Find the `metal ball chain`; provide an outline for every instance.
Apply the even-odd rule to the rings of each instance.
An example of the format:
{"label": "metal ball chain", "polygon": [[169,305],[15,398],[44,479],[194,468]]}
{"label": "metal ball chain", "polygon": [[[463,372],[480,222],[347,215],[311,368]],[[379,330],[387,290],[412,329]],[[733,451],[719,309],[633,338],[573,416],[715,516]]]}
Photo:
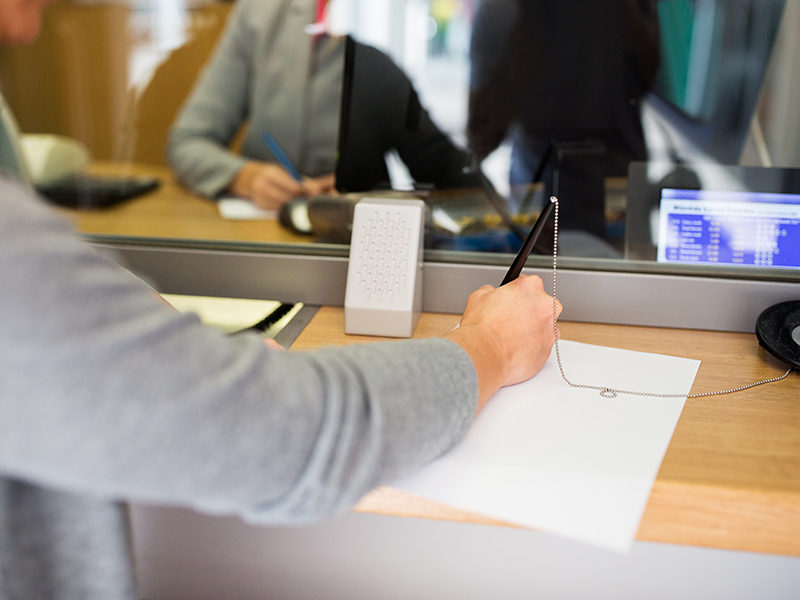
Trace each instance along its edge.
{"label": "metal ball chain", "polygon": [[569,386],[577,388],[598,390],[601,396],[605,398],[615,398],[619,394],[664,398],[696,398],[737,393],[751,388],[780,381],[786,378],[793,369],[787,370],[783,375],[742,386],[725,390],[694,394],[665,394],[624,390],[607,387],[574,383],[567,378],[561,360],[559,348],[559,334],[557,324],[558,315],[557,310],[557,261],[559,214],[559,200],[553,195],[549,200],[555,204],[554,217],[553,252],[553,323],[555,338],[554,345],[558,367],[562,378]]}

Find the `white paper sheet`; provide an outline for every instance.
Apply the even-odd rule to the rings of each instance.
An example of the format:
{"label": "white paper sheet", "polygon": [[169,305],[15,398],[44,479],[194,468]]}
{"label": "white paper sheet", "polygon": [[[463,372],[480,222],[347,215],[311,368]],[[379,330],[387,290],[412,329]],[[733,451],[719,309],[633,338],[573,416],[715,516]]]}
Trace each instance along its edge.
{"label": "white paper sheet", "polygon": [[545,366],[532,380],[500,390],[481,412],[462,443],[417,474],[392,485],[397,488],[468,511],[621,552],[628,552],[635,538],[647,500],[700,363],[694,360],[607,348],[562,340],[558,343],[566,376],[575,383],[647,392],[684,394],[684,397],[667,399],[625,395],[610,399],[601,397],[598,391],[572,388],[561,379],[554,352]]}
{"label": "white paper sheet", "polygon": [[253,202],[248,199],[235,197],[223,197],[218,200],[217,204],[220,215],[225,219],[234,220],[275,220],[278,214],[276,210],[267,210],[257,207]]}

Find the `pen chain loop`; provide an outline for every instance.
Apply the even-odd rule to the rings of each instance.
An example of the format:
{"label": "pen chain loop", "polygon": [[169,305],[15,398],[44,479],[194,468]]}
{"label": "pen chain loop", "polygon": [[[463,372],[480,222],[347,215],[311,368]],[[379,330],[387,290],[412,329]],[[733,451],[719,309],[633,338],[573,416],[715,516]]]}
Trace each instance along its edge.
{"label": "pen chain loop", "polygon": [[570,387],[597,390],[603,398],[614,398],[621,394],[663,398],[696,398],[737,393],[751,388],[780,381],[786,378],[793,369],[787,370],[783,375],[767,379],[730,389],[694,394],[666,394],[647,392],[632,391],[592,385],[574,383],[567,378],[562,363],[559,347],[559,333],[557,323],[558,316],[557,309],[557,265],[559,222],[559,199],[554,195],[549,200],[555,204],[554,215],[553,254],[553,323],[555,339],[554,345],[558,367],[562,378]]}

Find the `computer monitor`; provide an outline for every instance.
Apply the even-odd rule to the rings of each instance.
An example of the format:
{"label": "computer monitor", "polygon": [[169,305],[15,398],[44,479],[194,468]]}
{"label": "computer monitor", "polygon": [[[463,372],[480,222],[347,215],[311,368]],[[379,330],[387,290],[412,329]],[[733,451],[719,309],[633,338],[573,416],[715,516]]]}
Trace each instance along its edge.
{"label": "computer monitor", "polygon": [[336,172],[336,189],[343,193],[392,189],[386,158],[388,154],[395,154],[406,167],[416,190],[482,188],[479,174],[473,169],[470,153],[455,144],[445,132],[441,130],[421,104],[419,97],[410,78],[391,57],[379,49],[357,41],[350,36],[346,36],[342,96]]}
{"label": "computer monitor", "polygon": [[729,166],[710,163],[676,165],[657,162],[634,162],[629,166],[625,254],[627,258],[653,260],[664,263],[753,267],[800,268],[800,169]]}
{"label": "computer monitor", "polygon": [[664,263],[789,268],[800,269],[800,194],[774,193],[742,191],[686,190],[665,188],[661,192],[657,261]]}
{"label": "computer monitor", "polygon": [[340,121],[336,167],[336,188],[340,193],[363,192],[378,189],[392,189],[384,154],[391,145],[391,140],[397,139],[406,130],[412,131],[418,128],[421,111],[421,105],[411,83],[386,55],[377,49],[358,42],[348,34],[345,38],[345,53]]}

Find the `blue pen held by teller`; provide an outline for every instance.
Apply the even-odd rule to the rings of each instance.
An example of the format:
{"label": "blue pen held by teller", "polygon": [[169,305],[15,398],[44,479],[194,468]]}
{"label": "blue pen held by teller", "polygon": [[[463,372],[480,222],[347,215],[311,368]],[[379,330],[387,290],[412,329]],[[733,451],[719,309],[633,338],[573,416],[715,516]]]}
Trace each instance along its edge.
{"label": "blue pen held by teller", "polygon": [[300,173],[286,154],[272,135],[268,132],[262,132],[261,138],[283,168],[298,182],[302,182],[302,177]]}

